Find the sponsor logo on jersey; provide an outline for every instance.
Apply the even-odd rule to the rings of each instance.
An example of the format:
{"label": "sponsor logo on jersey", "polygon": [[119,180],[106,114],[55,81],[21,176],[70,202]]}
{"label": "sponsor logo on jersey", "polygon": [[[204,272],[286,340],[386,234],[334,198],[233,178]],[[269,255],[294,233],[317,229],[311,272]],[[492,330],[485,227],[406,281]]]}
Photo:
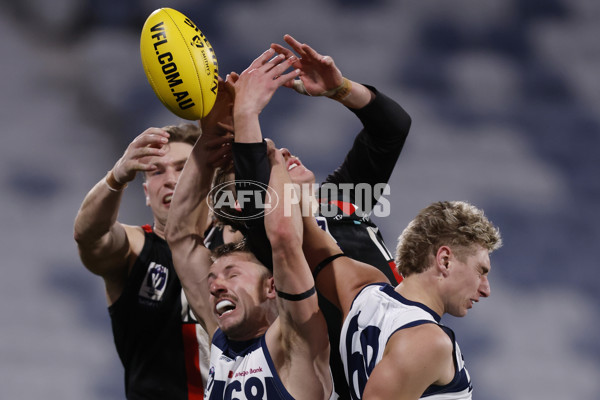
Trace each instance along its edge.
{"label": "sponsor logo on jersey", "polygon": [[156,301],[161,301],[168,281],[168,268],[154,262],[151,262],[146,273],[145,277],[139,292],[139,297],[149,300]]}
{"label": "sponsor logo on jersey", "polygon": [[228,382],[214,379],[214,377],[209,377],[209,383],[205,392],[205,399],[209,400],[236,399],[248,399],[277,400],[283,398],[276,388],[274,377],[264,377],[263,379],[253,376],[242,381],[234,379]]}
{"label": "sponsor logo on jersey", "polygon": [[[215,365],[211,365],[209,371],[205,394],[205,399],[209,400],[236,399],[261,399],[265,400],[282,398],[278,393],[274,377],[270,376],[264,376],[262,367],[258,365],[255,369],[251,367],[240,371],[235,372],[231,370],[228,371],[226,380],[221,380],[216,377]],[[251,376],[255,374],[259,374],[256,376]]]}

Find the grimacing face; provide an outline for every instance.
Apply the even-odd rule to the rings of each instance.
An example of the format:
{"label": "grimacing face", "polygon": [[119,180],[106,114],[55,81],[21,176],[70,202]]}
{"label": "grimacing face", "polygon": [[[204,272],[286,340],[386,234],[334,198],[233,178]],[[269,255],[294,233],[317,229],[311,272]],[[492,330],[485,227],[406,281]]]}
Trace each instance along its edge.
{"label": "grimacing face", "polygon": [[243,252],[234,252],[219,258],[211,265],[207,281],[210,293],[209,301],[220,329],[232,340],[248,340],[265,333],[271,323],[272,307],[276,307],[273,280],[267,269],[250,253]]}
{"label": "grimacing face", "polygon": [[150,207],[154,216],[156,226],[165,228],[167,216],[175,186],[186,162],[192,150],[192,145],[180,142],[174,142],[165,146],[166,153],[162,157],[155,156],[149,158],[149,162],[155,165],[156,169],[145,173],[145,180],[143,186],[146,197],[146,205]]}
{"label": "grimacing face", "polygon": [[489,284],[488,275],[491,269],[489,251],[485,248],[479,245],[474,245],[474,251],[468,251],[461,257],[452,257],[450,261],[450,283],[449,300],[445,307],[447,313],[456,317],[461,317],[466,315],[469,309],[483,297],[489,297],[491,293],[490,282]]}

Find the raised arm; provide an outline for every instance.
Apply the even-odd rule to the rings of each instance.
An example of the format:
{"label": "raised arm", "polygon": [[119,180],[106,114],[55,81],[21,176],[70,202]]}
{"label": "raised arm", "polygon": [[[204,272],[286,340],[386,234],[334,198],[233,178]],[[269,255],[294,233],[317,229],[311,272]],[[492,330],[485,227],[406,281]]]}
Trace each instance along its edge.
{"label": "raised arm", "polygon": [[[320,55],[307,45],[302,45],[287,34],[284,38],[297,53],[298,57],[290,50],[278,44],[272,44],[271,49],[255,60],[254,67],[264,63],[276,54],[286,58],[300,74],[300,79],[286,81],[283,86],[298,88],[299,83],[304,88],[303,81],[312,95],[324,94],[329,91],[331,98],[338,97],[342,104],[359,108],[364,106],[372,100],[372,93],[364,86],[344,79],[330,57]],[[245,189],[245,182],[256,181],[266,184],[269,178],[269,164],[267,158],[267,146],[263,139],[261,130],[255,126],[253,129],[237,130],[233,148],[236,182],[236,187],[238,191]],[[247,219],[249,244],[256,256],[267,266],[272,266],[270,245],[266,238],[262,219]],[[260,212],[251,204],[247,204],[242,207],[242,211],[245,216],[255,216]],[[343,83],[349,85],[349,89],[343,99],[338,96],[341,89],[337,88]],[[233,74],[234,80],[238,78],[237,74]],[[308,94],[303,88],[300,92]]]}
{"label": "raised arm", "polygon": [[[285,35],[283,40],[300,56],[294,66],[302,71],[299,79],[287,85],[301,93],[313,96],[326,96],[343,104],[360,119],[364,127],[354,140],[354,144],[340,167],[327,177],[326,181],[337,184],[346,183],[358,184],[365,183],[373,186],[379,183],[387,183],[393,171],[409,131],[411,123],[411,119],[404,109],[394,101],[371,86],[363,85],[345,78],[330,56],[319,54],[307,44],[299,42],[289,35]],[[369,212],[381,195],[378,190],[371,199],[360,199],[365,212]],[[271,44],[274,50],[289,57],[293,52],[280,44]]]}
{"label": "raised arm", "polygon": [[118,222],[117,218],[124,190],[128,183],[132,181],[138,172],[152,171],[156,165],[147,162],[150,156],[160,156],[164,154],[162,147],[167,143],[169,134],[160,128],[149,128],[134,139],[129,145],[122,156],[104,178],[99,181],[86,195],[81,205],[74,222],[74,238],[77,243],[81,261],[90,271],[104,278],[107,285],[107,294],[111,303],[120,295],[130,267],[141,250],[144,242],[144,236],[142,228],[124,225]]}
{"label": "raised arm", "polygon": [[[298,76],[299,70],[293,70],[285,74],[296,58],[287,59],[281,55],[277,55],[272,49],[268,49],[251,63],[249,67],[239,75],[231,74],[235,84],[236,99],[234,107],[234,123],[236,132],[234,147],[234,159],[236,179],[236,190],[240,191],[249,189],[240,181],[257,181],[267,184],[269,175],[269,166],[266,154],[266,145],[262,140],[262,134],[259,122],[259,116],[262,110],[271,99],[276,89]],[[248,244],[255,256],[266,266],[272,268],[270,245],[267,239],[262,218],[246,220]],[[245,203],[242,211],[245,216],[257,214],[257,208],[252,204]]]}
{"label": "raised arm", "polygon": [[[276,290],[278,291],[278,306],[279,316],[266,332],[266,342],[279,374],[288,391],[293,394],[302,394],[299,398],[328,398],[333,389],[331,378],[328,367],[329,349],[326,324],[319,310],[313,281],[301,249],[302,229],[298,206],[290,213],[286,213],[284,185],[290,182],[281,154],[271,146],[270,151],[271,170],[269,185],[278,195],[278,203],[270,203],[271,208],[264,221],[267,235],[272,245],[273,273]],[[285,74],[295,59],[275,55],[274,50],[269,50],[259,57],[241,74],[235,84],[236,94],[234,109],[234,124],[237,136],[251,138],[262,137],[259,122],[259,114],[271,98],[276,89],[297,76],[300,71],[294,70]],[[306,382],[314,382],[315,378],[320,384],[307,386]]]}
{"label": "raised arm", "polygon": [[[301,93],[313,96],[326,95],[339,101],[345,106],[356,109],[361,109],[373,100],[374,94],[365,86],[344,78],[331,57],[321,55],[306,44],[301,44],[289,35],[285,35],[284,40],[297,52],[298,57],[289,49],[281,45],[273,43],[270,50],[266,52],[254,62],[254,66],[264,63],[276,54],[286,58],[298,72],[299,79],[285,81],[282,86],[294,88]],[[254,128],[236,132],[234,148],[234,158],[236,166],[236,178],[246,180],[254,180],[267,184],[269,175],[269,168],[266,155],[266,146],[260,128]],[[235,79],[239,78],[236,74],[232,73]]]}
{"label": "raised arm", "polygon": [[[363,128],[355,138],[352,147],[348,152],[342,164],[331,174],[326,178],[326,182],[337,183],[350,183],[355,184],[366,183],[374,187],[378,184],[384,184],[388,182],[393,172],[410,129],[411,119],[404,109],[393,100],[373,87],[367,86],[374,94],[374,98],[370,103],[359,109],[349,108],[361,121]],[[375,204],[381,194],[380,190],[376,190],[370,202],[363,201],[367,213]]]}
{"label": "raised arm", "polygon": [[[265,217],[265,226],[272,249],[274,282],[278,297],[278,305],[279,317],[267,337],[279,341],[279,345],[274,345],[270,349],[274,357],[288,359],[289,369],[298,377],[287,377],[286,384],[290,393],[308,393],[314,391],[308,398],[328,398],[333,389],[329,368],[329,342],[326,322],[319,308],[314,281],[302,250],[302,223],[299,204],[290,200],[296,194],[286,169],[286,165],[280,152],[271,145],[269,149],[269,158],[271,165],[271,175],[268,187],[278,195],[270,197],[278,202],[271,204],[272,209]],[[321,383],[320,387],[306,387],[306,380],[309,375],[314,377]]]}
{"label": "raised arm", "polygon": [[209,210],[206,198],[210,190],[215,168],[223,166],[230,161],[230,144],[234,138],[231,133],[232,127],[220,121],[217,115],[227,115],[221,107],[231,107],[232,99],[225,88],[226,83],[220,82],[219,94],[213,110],[202,122],[203,133],[196,143],[181,173],[172,199],[166,231],[166,239],[171,249],[174,266],[188,300],[194,313],[211,337],[217,327],[213,313],[208,303],[209,291],[207,280],[208,270],[211,264],[210,251],[203,245],[204,233],[197,222],[206,220]]}

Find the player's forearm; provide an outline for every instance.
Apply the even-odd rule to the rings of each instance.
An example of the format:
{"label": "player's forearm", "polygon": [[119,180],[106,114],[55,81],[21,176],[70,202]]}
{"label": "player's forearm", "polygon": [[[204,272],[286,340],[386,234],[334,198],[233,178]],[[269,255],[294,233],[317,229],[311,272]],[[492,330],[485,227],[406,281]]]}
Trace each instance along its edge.
{"label": "player's forearm", "polygon": [[302,247],[307,261],[312,271],[321,261],[322,261],[328,257],[342,252],[338,245],[330,234],[319,227],[314,217],[310,216],[306,216],[302,218],[303,222],[303,236]]}
{"label": "player's forearm", "polygon": [[295,245],[286,247],[282,245],[273,247],[273,274],[278,297],[279,313],[283,335],[296,345],[306,346],[313,359],[325,354],[329,354],[329,344],[326,333],[327,325],[319,309],[318,300],[314,281],[299,242]]}
{"label": "player's forearm", "polygon": [[202,156],[199,142],[197,142],[179,177],[172,200],[165,232],[165,236],[171,250],[175,270],[194,313],[201,321],[211,336],[213,332],[207,326],[210,313],[207,307],[208,287],[206,280],[210,263],[210,251],[203,246],[203,232],[200,227],[200,220],[205,218],[208,207],[206,200],[212,178],[212,169],[207,167],[201,160]]}
{"label": "player's forearm", "polygon": [[257,113],[245,110],[241,108],[234,108],[234,119],[235,137],[234,141],[237,143],[251,143],[262,142],[263,138],[259,122],[259,118]]}
{"label": "player's forearm", "polygon": [[[334,183],[366,183],[372,186],[382,183],[386,183],[391,175],[402,150],[411,125],[411,118],[399,104],[373,87],[367,86],[375,95],[374,100],[361,109],[350,109],[360,120],[363,125],[363,129],[356,137],[352,147],[347,154],[342,165],[327,177],[326,181]],[[370,206],[374,206],[380,196],[374,196]],[[367,206],[364,211],[370,211]]]}
{"label": "player's forearm", "polygon": [[297,244],[292,246],[288,246],[273,244],[273,275],[277,291],[279,296],[282,300],[281,305],[297,325],[301,326],[310,320],[311,316],[318,310],[318,305],[316,297],[314,293],[314,281],[304,257],[300,243],[298,241]]}
{"label": "player's forearm", "polygon": [[103,177],[88,193],[83,201],[75,219],[74,226],[74,237],[77,242],[83,245],[92,243],[99,240],[110,231],[111,227],[116,223],[123,191],[111,190]]}
{"label": "player's forearm", "polygon": [[213,170],[206,167],[203,163],[198,160],[199,156],[193,151],[179,178],[172,200],[169,212],[166,229],[165,236],[168,242],[174,242],[184,237],[191,235],[195,235],[202,236],[204,224],[208,214],[208,206],[206,198],[210,189]]}
{"label": "player's forearm", "polygon": [[395,101],[386,95],[378,91],[373,87],[366,87],[373,95],[373,101],[361,108],[354,108],[350,107],[351,111],[355,113],[362,123],[367,134],[379,141],[392,142],[403,144],[409,132],[412,121],[410,115]]}
{"label": "player's forearm", "polygon": [[200,323],[211,337],[216,328],[216,322],[213,315],[211,306],[208,300],[210,294],[207,280],[208,272],[211,263],[210,256],[210,251],[203,246],[201,242],[189,237],[186,239],[169,245],[173,256],[173,265],[181,283],[186,297],[194,314]]}

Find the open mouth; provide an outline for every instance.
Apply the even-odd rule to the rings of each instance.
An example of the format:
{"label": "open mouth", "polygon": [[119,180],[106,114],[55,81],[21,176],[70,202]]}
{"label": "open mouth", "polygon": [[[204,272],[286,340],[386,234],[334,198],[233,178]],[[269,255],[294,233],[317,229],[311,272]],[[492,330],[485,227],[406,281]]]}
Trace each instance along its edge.
{"label": "open mouth", "polygon": [[223,299],[216,304],[215,309],[218,316],[220,317],[232,312],[236,307],[234,303],[227,299]]}
{"label": "open mouth", "polygon": [[170,194],[166,195],[163,199],[163,204],[170,204],[172,199],[173,194]]}
{"label": "open mouth", "polygon": [[300,161],[298,159],[294,159],[292,160],[291,160],[288,166],[288,171],[290,171],[295,168],[301,165]]}

